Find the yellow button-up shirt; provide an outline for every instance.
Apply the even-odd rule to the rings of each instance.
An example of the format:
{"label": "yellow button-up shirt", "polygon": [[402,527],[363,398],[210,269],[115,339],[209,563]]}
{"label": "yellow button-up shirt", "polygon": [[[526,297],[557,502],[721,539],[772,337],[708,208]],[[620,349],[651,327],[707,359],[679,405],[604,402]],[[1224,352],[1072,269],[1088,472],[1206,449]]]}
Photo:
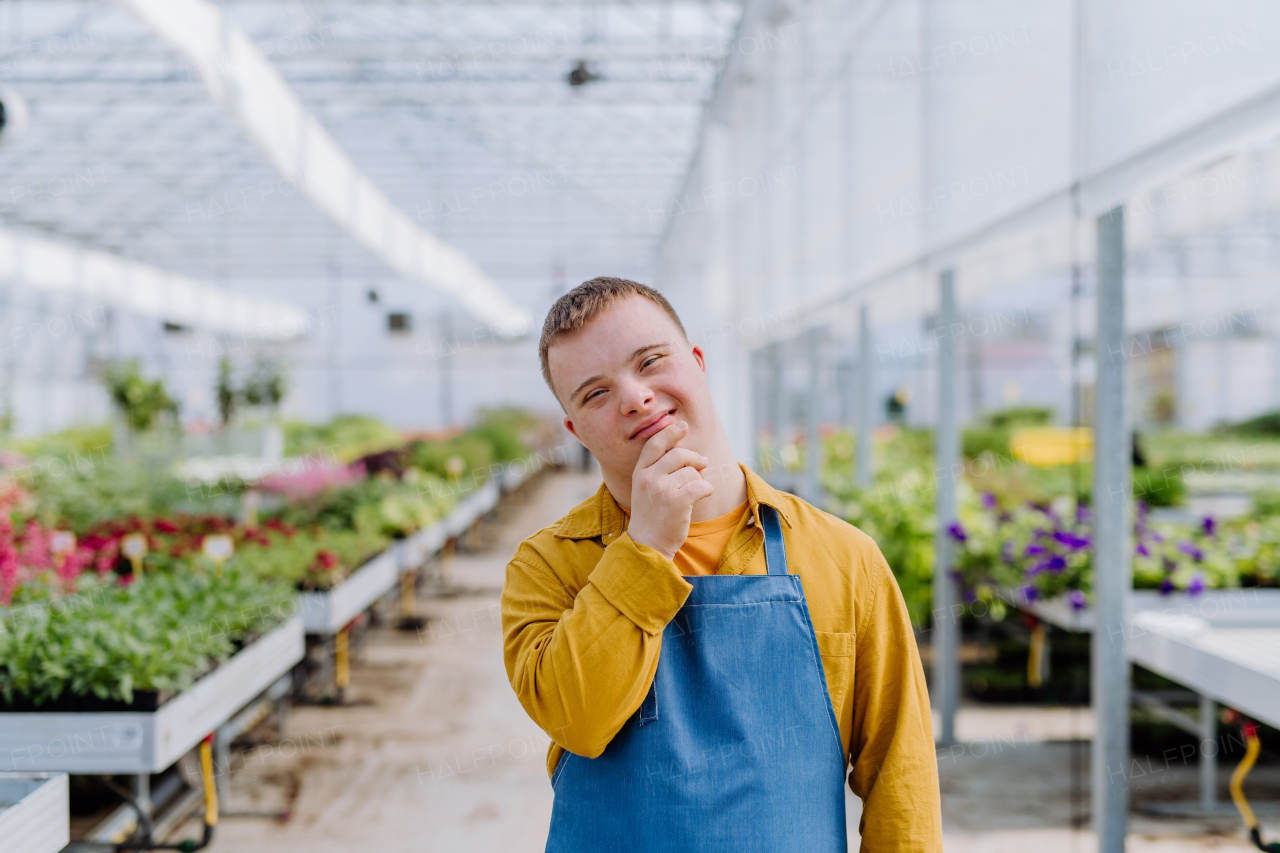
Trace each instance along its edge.
{"label": "yellow button-up shirt", "polygon": [[[773,506],[781,516],[790,572],[801,578],[843,744],[852,765],[847,782],[864,803],[860,828],[863,851],[938,851],[942,849],[939,787],[926,683],[908,614],[893,575],[876,544],[860,530],[790,494],[776,490],[743,465],[750,507],[730,539],[717,574],[767,574],[758,504]],[[587,758],[597,758],[644,700],[656,672],[664,629],[693,589],[668,558],[626,535],[627,518],[603,482],[595,495],[521,543],[507,568],[501,603],[506,671],[522,706],[552,741],[546,761],[550,776],[565,749]]]}

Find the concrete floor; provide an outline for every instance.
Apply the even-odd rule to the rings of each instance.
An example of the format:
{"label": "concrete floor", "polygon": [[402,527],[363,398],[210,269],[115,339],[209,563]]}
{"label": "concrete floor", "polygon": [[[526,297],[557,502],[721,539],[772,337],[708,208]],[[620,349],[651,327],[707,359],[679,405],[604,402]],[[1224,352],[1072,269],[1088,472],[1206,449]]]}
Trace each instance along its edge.
{"label": "concrete floor", "polygon": [[[540,851],[544,848],[553,795],[544,769],[548,739],[527,717],[510,689],[503,666],[498,605],[506,560],[522,537],[552,522],[597,488],[599,477],[556,473],[539,482],[535,491],[490,529],[488,546],[481,552],[456,556],[450,571],[451,596],[419,599],[419,609],[430,621],[417,635],[381,628],[370,632],[353,665],[347,705],[339,707],[308,706],[293,710],[284,741],[263,743],[239,754],[230,771],[230,801],[221,804],[227,812],[292,808],[289,821],[229,816],[219,824],[212,853],[281,853],[473,851]],[[1091,720],[1087,710],[1020,708],[964,708],[956,726],[964,744],[939,754],[947,851],[1086,853],[1097,848],[1088,829],[1074,829],[1087,812],[1088,791],[1072,784],[1072,739],[1078,740],[1076,760],[1085,781]],[[1207,821],[1154,820],[1135,815],[1129,849],[1143,853],[1250,849],[1233,817]],[[1195,766],[1156,778],[1134,798],[1193,795]],[[855,850],[859,801],[849,793],[850,850]],[[195,834],[190,823],[182,836]]]}

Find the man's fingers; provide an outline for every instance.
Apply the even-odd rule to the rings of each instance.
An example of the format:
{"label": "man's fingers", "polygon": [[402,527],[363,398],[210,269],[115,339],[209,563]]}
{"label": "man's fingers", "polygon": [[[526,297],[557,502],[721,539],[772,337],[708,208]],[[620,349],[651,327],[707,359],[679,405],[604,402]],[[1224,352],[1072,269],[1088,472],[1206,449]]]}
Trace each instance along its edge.
{"label": "man's fingers", "polygon": [[648,438],[638,460],[636,469],[637,471],[650,466],[664,455],[678,441],[688,433],[688,424],[679,419]]}
{"label": "man's fingers", "polygon": [[696,470],[701,470],[707,467],[709,460],[695,451],[685,448],[676,447],[668,451],[650,466],[652,472],[658,474],[669,474],[684,467],[690,467]]}
{"label": "man's fingers", "polygon": [[685,466],[668,475],[669,482],[673,484],[672,489],[673,492],[678,492],[680,488],[695,480],[701,479],[701,475],[699,471],[694,468]]}
{"label": "man's fingers", "polygon": [[713,485],[708,481],[700,477],[690,482],[677,490],[676,495],[685,503],[691,505],[702,499],[711,495],[714,491]]}

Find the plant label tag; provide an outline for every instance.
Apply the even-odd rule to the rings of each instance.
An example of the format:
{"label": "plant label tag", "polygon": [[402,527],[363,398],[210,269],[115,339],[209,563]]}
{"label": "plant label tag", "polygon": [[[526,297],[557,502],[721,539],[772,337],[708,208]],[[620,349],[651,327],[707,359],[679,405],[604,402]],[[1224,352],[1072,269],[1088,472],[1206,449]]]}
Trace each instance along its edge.
{"label": "plant label tag", "polygon": [[202,551],[205,556],[219,564],[230,558],[234,552],[234,545],[230,536],[224,534],[208,535],[203,539]]}
{"label": "plant label tag", "polygon": [[76,546],[76,538],[74,532],[70,531],[54,531],[51,536],[50,541],[50,550],[55,554],[61,554],[68,553],[74,550]]}
{"label": "plant label tag", "polygon": [[121,540],[120,551],[124,556],[132,561],[140,560],[148,553],[148,545],[147,538],[144,534],[138,533],[133,533],[126,536]]}

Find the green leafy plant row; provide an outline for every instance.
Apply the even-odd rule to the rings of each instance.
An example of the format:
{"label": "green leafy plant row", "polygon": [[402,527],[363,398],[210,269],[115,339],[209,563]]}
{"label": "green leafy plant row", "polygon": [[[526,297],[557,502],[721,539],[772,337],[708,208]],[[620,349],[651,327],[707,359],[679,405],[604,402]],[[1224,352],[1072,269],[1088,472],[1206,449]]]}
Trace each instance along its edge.
{"label": "green leafy plant row", "polygon": [[254,572],[230,566],[223,572],[158,573],[121,586],[113,576],[84,576],[75,595],[64,598],[47,598],[0,614],[0,695],[9,705],[22,697],[38,706],[56,701],[66,693],[132,703],[136,691],[178,692],[190,686],[196,679],[236,652],[238,644],[265,632],[292,613],[293,590],[288,584],[265,581]]}

